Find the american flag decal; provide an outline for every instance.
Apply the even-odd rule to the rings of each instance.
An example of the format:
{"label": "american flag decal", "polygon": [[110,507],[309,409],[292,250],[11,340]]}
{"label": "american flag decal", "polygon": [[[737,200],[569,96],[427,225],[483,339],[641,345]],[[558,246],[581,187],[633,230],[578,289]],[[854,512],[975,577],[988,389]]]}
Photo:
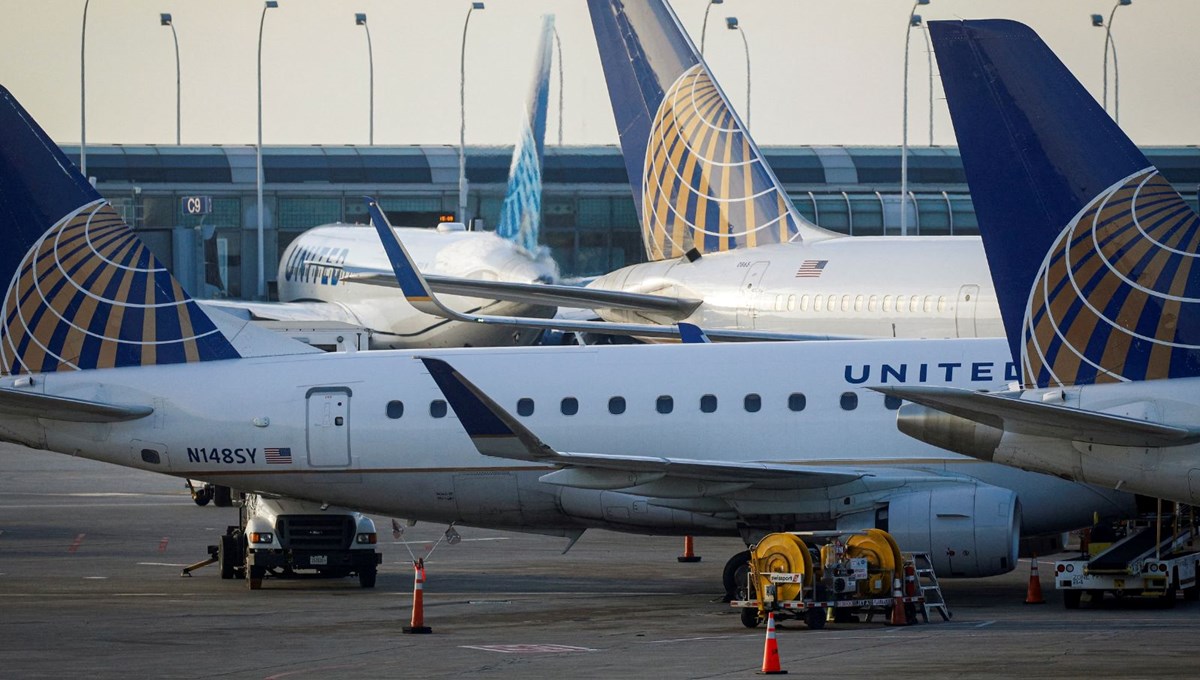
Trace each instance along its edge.
{"label": "american flag decal", "polygon": [[292,464],[292,457],[290,448],[264,448],[266,464]]}
{"label": "american flag decal", "polygon": [[828,263],[828,260],[804,260],[794,277],[799,278],[815,278],[819,277]]}

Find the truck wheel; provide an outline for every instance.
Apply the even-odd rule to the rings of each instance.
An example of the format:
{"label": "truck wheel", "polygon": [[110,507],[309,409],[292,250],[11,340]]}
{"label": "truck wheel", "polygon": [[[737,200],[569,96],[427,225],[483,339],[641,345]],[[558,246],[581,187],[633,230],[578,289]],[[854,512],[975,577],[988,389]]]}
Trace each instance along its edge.
{"label": "truck wheel", "polygon": [[1163,593],[1160,604],[1163,609],[1170,609],[1176,607],[1176,598],[1177,588],[1173,586],[1170,587]]}
{"label": "truck wheel", "polygon": [[358,577],[360,587],[365,588],[374,588],[376,584],[377,570],[374,566],[359,570]]}
{"label": "truck wheel", "polygon": [[757,627],[759,623],[759,613],[757,608],[746,607],[740,609],[740,621],[744,627],[752,629]]}
{"label": "truck wheel", "polygon": [[248,588],[251,590],[256,590],[261,589],[263,578],[265,574],[265,567],[251,565],[246,567],[247,573],[247,578]]}
{"label": "truck wheel", "polygon": [[809,629],[818,630],[825,628],[827,617],[827,611],[823,608],[814,608],[806,610],[804,618],[805,623]]}
{"label": "truck wheel", "polygon": [[227,534],[221,536],[218,548],[218,560],[221,578],[227,580],[235,578],[236,565],[241,562],[235,553],[237,545],[233,537]]}
{"label": "truck wheel", "polygon": [[1067,609],[1079,609],[1081,600],[1082,592],[1078,590],[1063,590],[1063,597],[1064,607]]}
{"label": "truck wheel", "polygon": [[1200,583],[1189,588],[1183,589],[1183,598],[1185,602],[1194,602],[1200,600]]}

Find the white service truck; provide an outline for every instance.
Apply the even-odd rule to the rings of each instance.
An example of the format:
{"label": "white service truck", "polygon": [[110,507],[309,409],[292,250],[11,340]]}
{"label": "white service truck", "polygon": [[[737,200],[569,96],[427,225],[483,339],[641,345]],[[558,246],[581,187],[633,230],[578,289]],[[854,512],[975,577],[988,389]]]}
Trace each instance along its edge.
{"label": "white service truck", "polygon": [[1057,589],[1062,592],[1066,609],[1078,609],[1085,593],[1092,603],[1098,603],[1107,593],[1119,598],[1129,597],[1156,598],[1163,607],[1174,607],[1178,592],[1188,601],[1200,600],[1200,582],[1196,579],[1200,568],[1200,551],[1192,528],[1164,527],[1161,523],[1131,522],[1119,527],[1104,527],[1102,533],[1093,527],[1089,543],[1079,557],[1057,561],[1054,566],[1054,579]]}
{"label": "white service truck", "polygon": [[374,588],[382,555],[376,551],[377,533],[373,520],[352,510],[286,498],[249,493],[241,501],[239,525],[228,527],[214,551],[222,579],[244,578],[252,590],[261,588],[264,577],[294,578],[307,575],[338,578],[356,575],[362,588]]}

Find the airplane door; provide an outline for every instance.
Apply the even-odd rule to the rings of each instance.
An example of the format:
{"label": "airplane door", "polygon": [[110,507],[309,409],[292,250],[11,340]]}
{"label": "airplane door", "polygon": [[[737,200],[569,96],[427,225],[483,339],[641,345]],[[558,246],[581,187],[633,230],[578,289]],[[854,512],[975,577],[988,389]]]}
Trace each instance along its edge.
{"label": "airplane door", "polygon": [[350,465],[350,444],[349,429],[350,401],[351,393],[348,388],[317,388],[309,391],[307,398],[307,434],[308,461],[311,467],[345,467]]}
{"label": "airplane door", "polygon": [[760,261],[752,264],[743,279],[741,286],[742,299],[737,312],[737,324],[739,328],[751,329],[755,327],[756,310],[755,304],[761,291],[761,281],[765,272],[769,265],[768,261]]}
{"label": "airplane door", "polygon": [[976,324],[976,313],[977,299],[979,295],[979,285],[970,284],[961,286],[955,308],[955,321],[957,337],[977,337]]}

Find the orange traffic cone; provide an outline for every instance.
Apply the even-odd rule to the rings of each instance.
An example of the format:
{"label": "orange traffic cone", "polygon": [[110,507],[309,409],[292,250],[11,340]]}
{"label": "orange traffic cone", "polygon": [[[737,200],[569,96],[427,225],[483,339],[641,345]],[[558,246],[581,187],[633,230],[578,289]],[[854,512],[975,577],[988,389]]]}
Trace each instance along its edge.
{"label": "orange traffic cone", "polygon": [[768,616],[763,662],[761,670],[759,674],[786,674],[789,672],[781,669],[776,637],[776,631],[774,613],[769,611]]}
{"label": "orange traffic cone", "polygon": [[1035,554],[1032,560],[1029,581],[1027,589],[1027,596],[1025,602],[1027,604],[1044,604],[1044,602],[1038,568],[1038,562]]}
{"label": "orange traffic cone", "polygon": [[693,563],[701,561],[701,557],[694,554],[693,547],[693,537],[689,535],[684,537],[684,554],[677,557],[677,561],[683,563]]}
{"label": "orange traffic cone", "polygon": [[905,612],[905,604],[903,600],[903,593],[901,589],[901,582],[898,577],[893,579],[893,606],[889,625],[898,626],[908,625],[907,618]]}
{"label": "orange traffic cone", "polygon": [[432,632],[431,628],[424,625],[423,616],[423,591],[425,579],[425,572],[423,559],[418,559],[414,564],[414,582],[413,605],[410,625],[402,627],[402,632],[408,634],[428,634]]}

